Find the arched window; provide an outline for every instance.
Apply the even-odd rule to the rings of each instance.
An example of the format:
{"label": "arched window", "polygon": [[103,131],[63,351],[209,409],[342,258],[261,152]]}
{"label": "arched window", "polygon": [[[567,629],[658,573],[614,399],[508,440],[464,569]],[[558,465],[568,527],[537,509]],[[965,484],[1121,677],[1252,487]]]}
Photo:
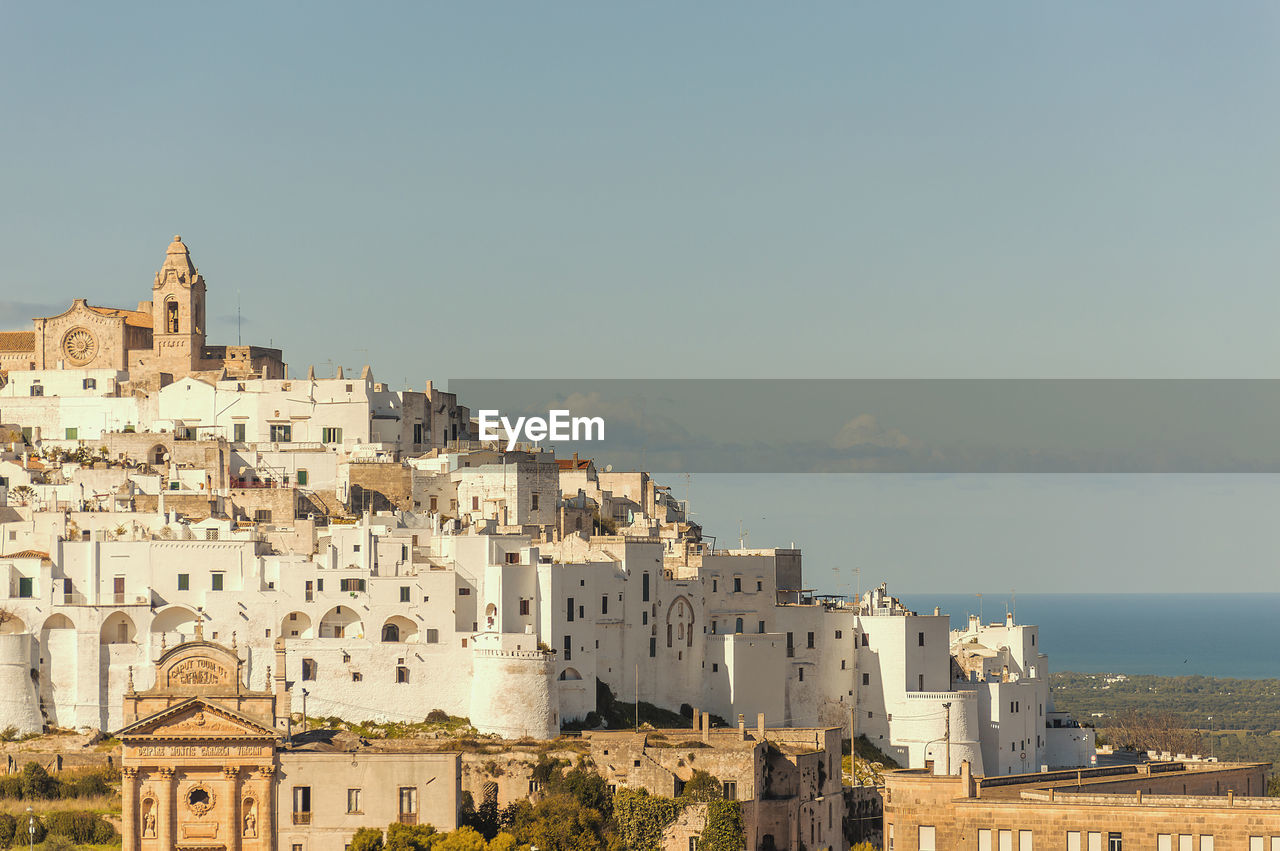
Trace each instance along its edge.
{"label": "arched window", "polygon": [[735,632],[741,634],[744,630],[744,619],[740,617],[736,619],[735,628]]}
{"label": "arched window", "polygon": [[400,637],[399,632],[399,628],[396,624],[388,623],[384,625],[382,632],[382,642],[398,642]]}
{"label": "arched window", "polygon": [[177,302],[173,300],[166,301],[166,331],[169,333],[177,333],[179,329],[179,308]]}

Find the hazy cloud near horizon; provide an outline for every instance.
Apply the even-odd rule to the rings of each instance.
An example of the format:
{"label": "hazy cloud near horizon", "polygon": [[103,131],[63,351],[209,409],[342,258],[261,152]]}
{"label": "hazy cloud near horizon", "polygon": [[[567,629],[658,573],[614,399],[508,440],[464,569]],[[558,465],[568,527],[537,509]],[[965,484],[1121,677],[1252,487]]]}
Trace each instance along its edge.
{"label": "hazy cloud near horizon", "polygon": [[68,305],[64,304],[48,304],[0,299],[0,330],[11,331],[23,331],[31,329],[31,321],[35,318],[56,315],[65,311]]}

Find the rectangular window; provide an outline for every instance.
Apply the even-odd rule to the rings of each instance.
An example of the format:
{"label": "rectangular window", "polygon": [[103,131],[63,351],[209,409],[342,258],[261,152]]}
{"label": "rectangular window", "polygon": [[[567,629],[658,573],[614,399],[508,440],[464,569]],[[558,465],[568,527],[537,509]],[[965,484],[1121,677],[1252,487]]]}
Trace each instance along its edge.
{"label": "rectangular window", "polygon": [[601,615],[607,615],[608,611],[608,595],[602,595],[601,600]]}
{"label": "rectangular window", "polygon": [[430,628],[426,630],[427,638],[427,643],[432,644],[439,643],[439,629]]}
{"label": "rectangular window", "polygon": [[308,485],[309,479],[309,474],[307,469],[298,469],[296,472],[296,484],[299,486],[304,486]]}
{"label": "rectangular window", "polygon": [[242,443],[246,442],[246,424],[242,423],[235,423],[233,426],[233,442]]}
{"label": "rectangular window", "polygon": [[1264,851],[1264,837],[1257,836],[1257,837],[1249,837],[1249,851]]}
{"label": "rectangular window", "polygon": [[657,641],[656,637],[650,637],[649,644],[649,654],[650,658],[656,658]]}
{"label": "rectangular window", "polygon": [[734,589],[733,589],[735,593],[740,593],[742,589],[742,581],[740,577],[734,577]]}
{"label": "rectangular window", "polygon": [[567,600],[567,621],[572,623],[575,619],[575,607],[574,598],[570,597]]}
{"label": "rectangular window", "polygon": [[291,442],[291,435],[292,429],[291,425],[277,424],[270,424],[270,442],[283,443]]}
{"label": "rectangular window", "polygon": [[29,389],[30,396],[35,397],[44,397],[44,387],[38,384],[32,384]]}
{"label": "rectangular window", "polygon": [[67,440],[73,440],[78,439],[78,428],[70,428],[70,427],[65,430]]}
{"label": "rectangular window", "polygon": [[464,586],[458,588],[458,596],[469,596],[471,592],[471,588]]}
{"label": "rectangular window", "polygon": [[423,444],[423,424],[419,423],[413,423],[413,444]]}
{"label": "rectangular window", "polygon": [[19,577],[19,598],[29,598],[33,597],[33,578],[29,577]]}
{"label": "rectangular window", "polygon": [[272,520],[272,511],[268,509],[256,509],[254,513],[254,522],[260,524],[270,524]]}
{"label": "rectangular window", "polygon": [[400,815],[416,815],[418,811],[417,806],[417,791],[416,787],[401,787],[399,790],[399,811]]}
{"label": "rectangular window", "polygon": [[410,586],[400,586],[400,602],[410,602]]}
{"label": "rectangular window", "polygon": [[322,429],[322,442],[327,444],[336,443],[342,443],[342,436],[343,432],[342,428],[329,427]]}
{"label": "rectangular window", "polygon": [[361,789],[355,788],[353,789],[348,789],[347,798],[347,811],[349,814],[362,813],[361,798]]}
{"label": "rectangular window", "polygon": [[1018,851],[1034,851],[1033,844],[1033,831],[1029,830],[1020,830],[1018,837]]}
{"label": "rectangular window", "polygon": [[992,833],[991,829],[979,829],[978,834],[978,851],[994,851],[992,844]]}
{"label": "rectangular window", "polygon": [[815,645],[815,632],[807,632],[807,649],[814,649]]}
{"label": "rectangular window", "polygon": [[861,644],[864,648],[869,646],[869,634],[865,633],[862,633],[861,638]]}
{"label": "rectangular window", "polygon": [[864,672],[862,675],[862,686],[870,686],[870,677],[869,673]]}
{"label": "rectangular window", "polygon": [[572,645],[571,636],[567,635],[564,638],[564,659],[566,662],[571,660],[571,643]]}
{"label": "rectangular window", "polygon": [[1084,851],[1081,847],[1081,833],[1078,831],[1068,831],[1066,837],[1066,845],[1067,851]]}
{"label": "rectangular window", "polygon": [[648,572],[644,572],[642,575],[642,602],[650,602],[650,576]]}
{"label": "rectangular window", "polygon": [[936,851],[936,831],[934,826],[919,826],[919,851]]}
{"label": "rectangular window", "polygon": [[302,679],[305,681],[315,681],[317,677],[317,665],[314,659],[304,658],[302,661]]}
{"label": "rectangular window", "polygon": [[521,616],[528,616],[530,613],[530,599],[521,599],[519,603],[519,611]]}
{"label": "rectangular window", "polygon": [[365,579],[356,578],[341,579],[340,587],[342,592],[350,593],[355,592],[364,592],[366,589]]}
{"label": "rectangular window", "polygon": [[1122,834],[1117,832],[1110,832],[1108,835],[1108,851],[1123,851],[1122,846]]}
{"label": "rectangular window", "polygon": [[82,385],[84,389],[96,389],[96,378],[85,378]]}
{"label": "rectangular window", "polygon": [[[1193,835],[1179,835],[1179,851],[1194,851],[1193,846]],[[1275,844],[1273,839],[1273,848]]]}
{"label": "rectangular window", "polygon": [[431,496],[429,499],[429,511],[434,513],[438,511],[438,496]]}
{"label": "rectangular window", "polygon": [[918,632],[918,646],[925,647],[925,636],[924,632]]}
{"label": "rectangular window", "polygon": [[404,666],[398,666],[396,669],[396,684],[406,684],[410,682],[410,678],[409,669]]}
{"label": "rectangular window", "polygon": [[214,591],[220,591],[224,589],[224,573],[213,573],[211,579],[211,589]]}
{"label": "rectangular window", "polygon": [[763,589],[763,582],[759,580],[756,583],[756,591],[760,593]]}
{"label": "rectangular window", "polygon": [[763,634],[766,630],[766,626],[765,621],[762,620],[758,622],[758,633]]}
{"label": "rectangular window", "polygon": [[311,789],[307,786],[294,786],[293,791],[293,824],[309,824],[311,812]]}
{"label": "rectangular window", "polygon": [[1102,842],[1103,844],[1103,838],[1101,832],[1088,832],[1087,837],[1088,851],[1103,851]]}
{"label": "rectangular window", "polygon": [[998,847],[999,851],[1013,851],[1013,841],[1012,830],[998,830],[997,839],[998,837]]}
{"label": "rectangular window", "polygon": [[736,795],[736,782],[733,781],[723,782],[723,796],[725,800],[737,800]]}
{"label": "rectangular window", "polygon": [[177,586],[178,590],[183,591],[189,590],[190,578],[189,574],[183,573],[177,574]]}
{"label": "rectangular window", "polygon": [[539,510],[539,494],[535,493],[531,495],[531,510],[535,511]]}
{"label": "rectangular window", "polygon": [[[1201,835],[1200,840],[1200,851],[1214,851],[1214,837],[1211,835]],[[1277,848],[1276,839],[1274,836],[1272,842],[1273,849]]]}

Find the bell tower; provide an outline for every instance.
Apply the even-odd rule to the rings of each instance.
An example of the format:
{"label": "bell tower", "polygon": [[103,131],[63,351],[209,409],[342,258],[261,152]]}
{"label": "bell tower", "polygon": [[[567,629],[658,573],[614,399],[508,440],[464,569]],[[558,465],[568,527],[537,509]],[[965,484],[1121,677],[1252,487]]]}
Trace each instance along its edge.
{"label": "bell tower", "polygon": [[206,340],[205,281],[191,260],[189,251],[181,236],[175,236],[167,249],[164,264],[155,277],[152,301],[153,327],[153,349],[158,371],[171,373],[176,378],[200,369]]}

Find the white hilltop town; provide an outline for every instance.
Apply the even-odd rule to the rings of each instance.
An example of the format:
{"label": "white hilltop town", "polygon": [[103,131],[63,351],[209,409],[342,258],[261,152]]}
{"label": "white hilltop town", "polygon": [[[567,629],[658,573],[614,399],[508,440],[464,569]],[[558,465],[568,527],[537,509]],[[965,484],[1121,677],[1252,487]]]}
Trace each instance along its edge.
{"label": "white hilltop town", "polygon": [[668,488],[642,472],[616,472],[532,446],[480,441],[464,401],[427,383],[423,390],[393,390],[366,367],[358,376],[291,369],[278,349],[206,342],[206,285],[181,237],[173,237],[148,299],[134,309],[99,307],[77,298],[67,310],[0,339],[0,728],[118,730],[126,725],[124,696],[163,685],[153,681],[162,654],[197,639],[228,647],[242,661],[244,684],[314,718],[416,722],[433,710],[467,718],[478,732],[510,739],[554,739],[565,725],[596,726],[608,694],[682,713],[703,728],[717,717],[734,734],[788,728],[834,730],[838,740],[862,737],[905,767],[993,776],[1090,765],[1094,733],[1054,710],[1046,657],[1036,626],[974,619],[953,632],[947,614],[911,612],[882,585],[854,599],[807,588],[799,549],[714,549]]}

